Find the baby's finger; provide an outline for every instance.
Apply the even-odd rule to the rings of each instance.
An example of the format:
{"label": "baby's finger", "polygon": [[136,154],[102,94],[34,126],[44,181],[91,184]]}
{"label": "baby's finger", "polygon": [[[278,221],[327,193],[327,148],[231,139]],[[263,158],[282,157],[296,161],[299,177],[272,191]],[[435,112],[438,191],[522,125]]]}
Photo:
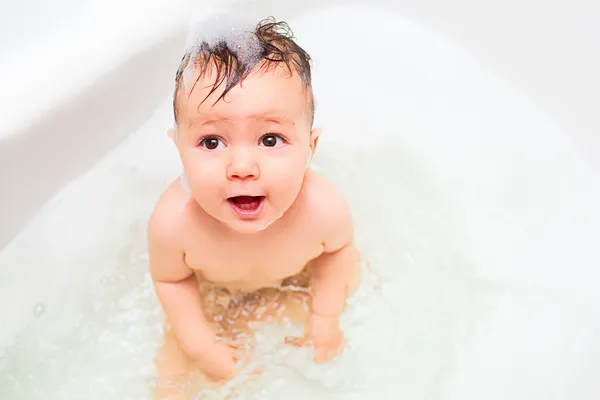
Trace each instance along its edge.
{"label": "baby's finger", "polygon": [[212,373],[209,373],[205,374],[205,385],[212,389],[216,389],[222,385],[226,380],[226,378],[222,375]]}
{"label": "baby's finger", "polygon": [[314,357],[315,361],[319,363],[328,361],[327,360],[326,357],[326,348],[325,348],[322,346],[317,346],[319,347],[315,347],[314,353]]}
{"label": "baby's finger", "polygon": [[327,350],[325,354],[325,359],[326,361],[330,361],[338,355],[338,350],[334,348],[331,348]]}

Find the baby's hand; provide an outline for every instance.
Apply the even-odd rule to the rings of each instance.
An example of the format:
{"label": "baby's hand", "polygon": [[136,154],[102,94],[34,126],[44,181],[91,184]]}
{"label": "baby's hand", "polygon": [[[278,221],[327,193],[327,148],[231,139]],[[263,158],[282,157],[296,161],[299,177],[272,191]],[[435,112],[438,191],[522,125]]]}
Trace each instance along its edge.
{"label": "baby's hand", "polygon": [[339,326],[339,317],[327,317],[315,314],[312,314],[308,323],[305,337],[301,338],[289,339],[286,341],[296,346],[309,346],[312,342],[315,351],[314,356],[316,362],[326,362],[343,353],[345,343],[343,333]]}
{"label": "baby's hand", "polygon": [[216,382],[220,382],[231,378],[234,374],[236,367],[236,363],[239,359],[239,357],[234,349],[225,343],[224,342],[217,341],[212,346],[203,356],[194,361],[196,367],[208,378]]}

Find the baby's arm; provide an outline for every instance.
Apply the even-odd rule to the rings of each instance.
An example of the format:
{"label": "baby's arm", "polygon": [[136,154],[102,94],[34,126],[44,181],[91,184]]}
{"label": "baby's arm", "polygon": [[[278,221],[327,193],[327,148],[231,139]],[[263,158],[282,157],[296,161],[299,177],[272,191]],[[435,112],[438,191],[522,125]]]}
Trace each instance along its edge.
{"label": "baby's arm", "polygon": [[325,317],[338,318],[344,310],[348,286],[355,273],[359,257],[353,241],[353,227],[349,212],[345,204],[340,204],[334,214],[329,216],[326,230],[327,236],[323,241],[324,250],[322,255],[315,260],[314,265],[313,302],[313,313]]}
{"label": "baby's arm", "polygon": [[315,350],[315,360],[320,361],[327,361],[342,352],[344,344],[342,332],[339,327],[339,318],[344,309],[349,286],[352,280],[356,278],[357,268],[360,256],[354,245],[354,233],[352,221],[349,209],[343,198],[336,192],[326,197],[328,205],[321,205],[321,209],[329,210],[320,220],[322,225],[324,253],[314,261],[314,272],[312,314],[309,321],[308,334],[314,342]]}
{"label": "baby's arm", "polygon": [[178,232],[173,228],[174,222],[166,215],[155,213],[151,219],[149,226],[148,233],[150,268],[157,294],[181,348],[193,361],[197,362],[199,368],[213,379],[225,378],[233,373],[235,366],[232,350],[221,343],[216,343],[216,337],[204,316],[201,295],[194,271],[185,264],[183,251],[177,239]]}

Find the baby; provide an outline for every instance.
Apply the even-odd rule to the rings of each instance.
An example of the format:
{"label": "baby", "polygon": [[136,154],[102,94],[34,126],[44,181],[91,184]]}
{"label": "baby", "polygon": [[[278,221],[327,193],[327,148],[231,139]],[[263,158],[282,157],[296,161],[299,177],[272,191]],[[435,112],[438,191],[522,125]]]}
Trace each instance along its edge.
{"label": "baby", "polygon": [[197,37],[188,50],[177,73],[174,106],[176,127],[169,132],[178,150],[184,169],[182,177],[170,184],[159,200],[149,222],[148,234],[151,276],[168,321],[165,342],[158,356],[158,381],[156,396],[162,399],[175,393],[185,397],[197,390],[201,375],[215,382],[234,377],[237,361],[251,344],[252,332],[265,323],[288,319],[306,326],[304,337],[289,340],[296,346],[314,346],[315,361],[328,361],[343,352],[344,338],[338,322],[347,298],[358,288],[360,277],[360,257],[353,243],[353,225],[347,204],[332,184],[309,167],[321,131],[313,128],[314,109],[309,55],[296,44],[286,23],[264,20],[248,32],[223,33],[214,38]]}

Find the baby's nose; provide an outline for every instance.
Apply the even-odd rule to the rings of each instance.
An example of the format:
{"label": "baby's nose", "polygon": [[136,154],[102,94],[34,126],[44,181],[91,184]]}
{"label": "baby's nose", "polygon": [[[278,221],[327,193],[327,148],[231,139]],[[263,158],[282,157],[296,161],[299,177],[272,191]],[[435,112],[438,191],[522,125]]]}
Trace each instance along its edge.
{"label": "baby's nose", "polygon": [[238,179],[258,179],[260,172],[257,160],[249,150],[242,149],[235,152],[232,157],[227,169],[227,177],[229,180]]}

